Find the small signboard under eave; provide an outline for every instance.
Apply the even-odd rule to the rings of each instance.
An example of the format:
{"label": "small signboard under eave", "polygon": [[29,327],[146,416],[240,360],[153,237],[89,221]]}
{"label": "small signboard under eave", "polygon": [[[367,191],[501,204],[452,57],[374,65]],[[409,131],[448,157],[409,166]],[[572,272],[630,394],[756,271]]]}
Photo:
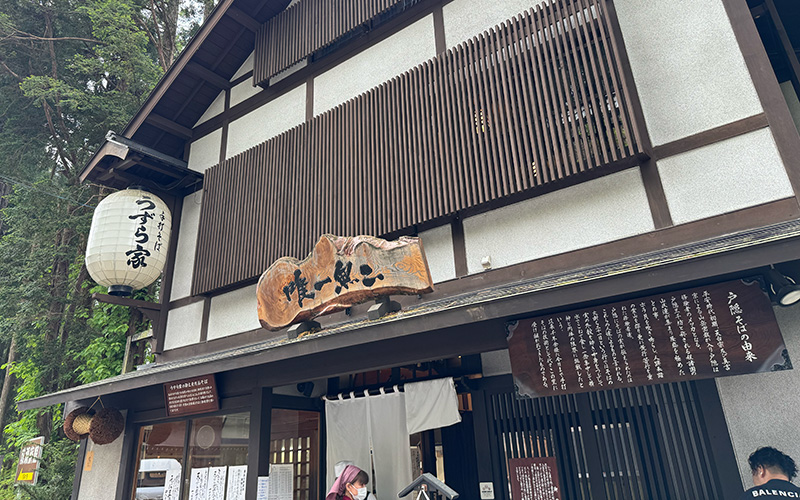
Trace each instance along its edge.
{"label": "small signboard under eave", "polygon": [[163,385],[166,409],[168,417],[191,415],[216,411],[220,409],[218,393],[214,374],[197,377],[170,382]]}
{"label": "small signboard under eave", "polygon": [[513,375],[519,395],[533,397],[574,393],[791,369],[791,362],[768,296],[757,281],[736,280],[516,321],[507,325],[508,344]]}

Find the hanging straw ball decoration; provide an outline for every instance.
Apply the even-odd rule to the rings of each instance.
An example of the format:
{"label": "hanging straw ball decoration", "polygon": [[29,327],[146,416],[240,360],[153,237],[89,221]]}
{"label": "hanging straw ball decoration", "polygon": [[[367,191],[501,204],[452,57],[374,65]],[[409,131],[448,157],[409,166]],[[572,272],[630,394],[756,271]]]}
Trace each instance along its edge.
{"label": "hanging straw ball decoration", "polygon": [[172,424],[161,424],[153,425],[146,439],[147,445],[156,445],[160,444],[164,442],[168,439],[172,432]]}
{"label": "hanging straw ball decoration", "polygon": [[87,435],[89,431],[89,424],[91,420],[91,415],[88,414],[89,408],[84,406],[81,406],[70,412],[65,418],[63,425],[63,429],[67,437],[75,442],[79,441]]}
{"label": "hanging straw ball decoration", "polygon": [[124,429],[124,418],[120,412],[114,408],[103,408],[95,414],[90,423],[89,436],[94,443],[100,445],[104,445],[113,442],[116,438],[120,436]]}

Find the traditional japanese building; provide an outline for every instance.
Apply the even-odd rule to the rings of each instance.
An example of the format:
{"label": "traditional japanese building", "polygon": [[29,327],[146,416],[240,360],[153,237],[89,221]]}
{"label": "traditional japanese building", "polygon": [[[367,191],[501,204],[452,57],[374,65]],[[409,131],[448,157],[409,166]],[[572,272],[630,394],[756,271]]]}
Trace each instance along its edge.
{"label": "traditional japanese building", "polygon": [[[125,130],[110,136],[83,171],[83,178],[118,189],[141,186],[166,202],[172,214],[171,240],[158,305],[117,299],[152,316],[155,362],[109,379],[19,403],[22,410],[60,403],[89,405],[98,397],[125,414],[124,434],[108,446],[82,440],[73,499],[200,498],[198,481],[224,483],[226,499],[256,499],[260,477],[271,475],[298,500],[323,498],[333,476],[335,449],[366,437],[373,452],[350,459],[375,473],[370,486],[381,500],[397,497],[390,474],[432,472],[466,499],[556,498],[567,499],[734,499],[751,480],[745,458],[757,447],[772,444],[800,460],[798,372],[790,368],[800,354],[800,311],[793,283],[800,278],[800,80],[800,7],[790,0],[502,0],[222,0]],[[258,319],[257,281],[279,257],[305,258],[322,235],[421,238],[434,292],[392,296],[401,310],[370,316],[372,301],[315,319],[320,325],[305,332],[263,329]],[[383,426],[398,426],[391,413],[331,421],[332,402],[369,400],[423,381],[453,377],[460,422],[408,434],[409,462],[389,467],[378,450]],[[168,409],[167,400],[185,388],[212,387],[208,401]],[[534,472],[558,483],[560,497],[524,486]],[[288,287],[286,301],[302,298],[297,287]]]}

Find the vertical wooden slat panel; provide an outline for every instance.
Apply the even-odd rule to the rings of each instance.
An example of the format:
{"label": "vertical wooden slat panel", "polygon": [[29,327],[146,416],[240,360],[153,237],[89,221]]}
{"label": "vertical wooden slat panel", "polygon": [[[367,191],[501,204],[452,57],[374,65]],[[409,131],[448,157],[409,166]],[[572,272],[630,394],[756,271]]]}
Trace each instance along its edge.
{"label": "vertical wooden slat panel", "polygon": [[[202,294],[256,277],[277,258],[288,254],[303,259],[321,233],[393,233],[587,170],[596,169],[624,157],[632,167],[643,153],[635,132],[642,126],[636,122],[619,58],[616,21],[607,15],[602,0],[551,0],[528,11],[343,104],[207,170],[192,293]],[[261,27],[256,37],[263,49],[255,57],[263,74],[338,36],[389,9],[398,9],[398,0],[342,0],[323,2],[303,0]],[[320,203],[320,192],[333,193],[332,203]],[[289,42],[304,32],[297,43]]]}

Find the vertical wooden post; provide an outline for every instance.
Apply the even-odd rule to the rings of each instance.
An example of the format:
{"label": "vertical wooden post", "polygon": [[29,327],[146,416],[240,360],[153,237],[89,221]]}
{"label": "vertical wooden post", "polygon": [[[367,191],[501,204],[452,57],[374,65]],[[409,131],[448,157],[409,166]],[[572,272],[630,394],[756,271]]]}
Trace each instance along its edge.
{"label": "vertical wooden post", "polygon": [[592,411],[588,393],[576,394],[576,400],[579,418],[581,433],[583,437],[584,452],[586,456],[590,487],[592,498],[605,498],[606,494],[602,467],[599,459],[600,455],[598,444],[597,435],[594,425]]}
{"label": "vertical wooden post", "polygon": [[494,486],[495,499],[500,500],[505,498],[504,488],[505,481],[494,482],[494,476],[501,478],[499,462],[502,458],[500,456],[489,429],[489,421],[486,406],[487,392],[483,390],[472,391],[473,423],[474,431],[478,482],[492,482]]}
{"label": "vertical wooden post", "polygon": [[697,392],[697,401],[700,407],[703,419],[702,423],[710,444],[709,449],[713,459],[713,465],[716,469],[716,476],[719,480],[720,492],[723,498],[736,498],[742,494],[743,486],[729,431],[719,396],[715,379],[696,380],[693,385]]}
{"label": "vertical wooden post", "polygon": [[271,426],[272,396],[272,387],[255,387],[253,391],[250,419],[250,427],[248,457],[248,467],[246,483],[246,500],[256,500],[258,481],[258,477],[269,476],[269,453]]}

